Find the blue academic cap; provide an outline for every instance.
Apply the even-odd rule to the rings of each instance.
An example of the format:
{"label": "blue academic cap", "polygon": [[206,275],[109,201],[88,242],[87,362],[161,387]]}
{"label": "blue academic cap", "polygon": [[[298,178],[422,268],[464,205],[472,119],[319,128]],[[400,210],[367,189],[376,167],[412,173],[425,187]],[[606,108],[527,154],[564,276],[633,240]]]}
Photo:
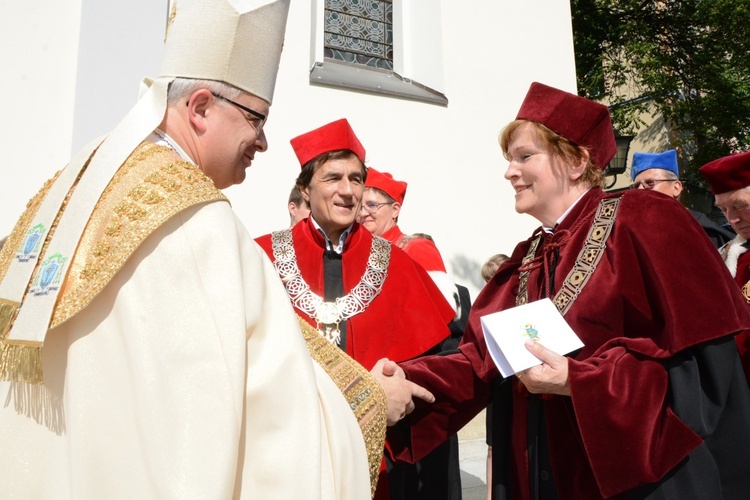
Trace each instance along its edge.
{"label": "blue academic cap", "polygon": [[631,171],[631,179],[634,180],[637,175],[643,171],[654,168],[667,170],[672,172],[679,177],[679,173],[676,150],[669,150],[659,154],[651,153],[634,153]]}

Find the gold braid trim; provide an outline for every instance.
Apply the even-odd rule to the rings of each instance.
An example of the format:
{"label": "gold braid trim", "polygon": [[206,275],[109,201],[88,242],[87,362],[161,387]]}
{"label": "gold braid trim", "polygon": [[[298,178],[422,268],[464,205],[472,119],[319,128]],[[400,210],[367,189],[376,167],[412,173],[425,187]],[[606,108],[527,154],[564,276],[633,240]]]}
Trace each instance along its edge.
{"label": "gold braid trim", "polygon": [[377,381],[366,369],[329,341],[297,314],[298,320],[311,357],[324,369],[340,390],[353,412],[361,429],[367,451],[370,474],[371,492],[374,497],[383,455],[386,430],[387,402],[384,390]]}
{"label": "gold braid trim", "polygon": [[750,281],[748,281],[742,288],[742,292],[748,304],[750,304]]}
{"label": "gold braid trim", "polygon": [[93,212],[79,245],[52,318],[50,329],[58,326],[79,312],[95,298],[127,261],[132,254],[147,237],[173,216],[189,207],[207,202],[228,200],[203,173],[196,165],[183,161],[169,148],[144,142],[131,155],[115,175],[102,195]]}

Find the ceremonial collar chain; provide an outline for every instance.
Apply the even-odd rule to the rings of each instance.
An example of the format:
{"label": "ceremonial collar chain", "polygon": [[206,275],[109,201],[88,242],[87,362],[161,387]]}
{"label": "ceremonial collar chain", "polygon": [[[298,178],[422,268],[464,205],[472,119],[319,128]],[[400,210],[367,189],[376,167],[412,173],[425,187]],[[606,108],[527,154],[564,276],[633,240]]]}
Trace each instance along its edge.
{"label": "ceremonial collar chain", "polygon": [[294,248],[291,230],[272,232],[272,246],[275,268],[285,286],[294,307],[304,312],[316,322],[316,328],[332,343],[339,345],[340,341],[339,324],[344,321],[364,311],[379,294],[386,279],[390,260],[391,243],[379,237],[374,236],[365,272],[358,283],[349,293],[333,302],[325,302],[323,298],[312,292],[300,273]]}
{"label": "ceremonial collar chain", "polygon": [[[620,198],[605,198],[600,202],[585,242],[573,266],[553,300],[553,302],[562,315],[566,314],[594,272],[606,249],[606,242],[613,228],[619,206]],[[533,240],[527,253],[522,262],[519,280],[519,289],[516,299],[516,306],[528,303],[528,290],[529,266],[534,258],[536,251],[541,239],[541,234]]]}

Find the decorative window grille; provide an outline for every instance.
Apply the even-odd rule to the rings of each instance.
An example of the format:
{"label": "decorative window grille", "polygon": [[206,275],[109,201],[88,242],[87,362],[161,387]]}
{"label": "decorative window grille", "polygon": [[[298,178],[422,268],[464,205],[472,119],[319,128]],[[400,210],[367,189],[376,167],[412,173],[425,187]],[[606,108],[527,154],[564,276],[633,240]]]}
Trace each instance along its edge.
{"label": "decorative window grille", "polygon": [[324,49],[324,56],[329,59],[392,71],[393,67],[393,6],[391,0],[325,0],[324,29],[325,34]]}
{"label": "decorative window grille", "polygon": [[441,2],[434,0],[312,0],[312,15],[310,80],[312,84],[351,89],[406,98],[446,106],[449,99],[444,95]]}

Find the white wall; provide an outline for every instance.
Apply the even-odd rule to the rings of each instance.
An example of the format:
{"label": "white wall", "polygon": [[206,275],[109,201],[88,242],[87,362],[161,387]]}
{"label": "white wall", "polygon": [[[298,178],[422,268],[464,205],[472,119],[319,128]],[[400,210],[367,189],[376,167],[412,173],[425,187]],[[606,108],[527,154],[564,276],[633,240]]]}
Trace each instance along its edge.
{"label": "white wall", "polygon": [[[424,232],[433,235],[449,268],[461,282],[481,286],[479,267],[491,255],[498,252],[510,253],[517,242],[527,237],[538,222],[514,212],[512,190],[502,176],[507,165],[497,144],[498,132],[513,119],[530,83],[535,80],[572,91],[576,89],[569,2],[563,0],[531,0],[523,2],[499,2],[488,0],[442,1],[444,76],[447,107],[309,84],[311,21],[310,1],[292,0],[277,87],[267,132],[271,150],[257,157],[244,184],[226,190],[234,207],[254,236],[287,226],[286,199],[299,168],[288,141],[292,137],[338,118],[347,117],[367,150],[369,164],[410,183],[400,221],[403,232]],[[112,126],[132,104],[140,77],[156,74],[167,1],[141,0],[126,2],[62,1],[42,7],[0,0],[0,19],[18,19],[0,39],[3,61],[8,44],[26,36],[24,47],[33,56],[11,58],[12,75],[25,71],[29,85],[13,87],[16,102],[0,132],[7,161],[0,172],[0,233],[7,233],[24,205],[45,179],[67,160],[73,142],[77,147]],[[48,40],[46,47],[38,37],[27,33],[35,24]],[[77,45],[77,14],[82,21],[80,52]],[[15,77],[0,82],[0,90],[7,90]],[[80,53],[85,60],[78,65],[76,81],[76,56]],[[107,17],[106,25],[99,26],[94,19]],[[117,52],[116,57],[100,57],[109,52]]]}
{"label": "white wall", "polygon": [[137,101],[140,77],[158,74],[166,22],[166,0],[130,0],[126,2],[103,2],[96,0],[66,0],[31,2],[0,0],[0,60],[4,64],[0,87],[5,115],[0,124],[0,150],[4,154],[0,172],[0,238],[9,233],[28,200],[38,191],[44,181],[66,165],[72,154],[89,141],[108,132]]}
{"label": "white wall", "polygon": [[75,82],[75,69],[77,62],[77,45],[80,17],[80,0],[61,0],[53,2],[19,2],[12,0],[0,0],[0,60],[2,64],[2,76],[0,80],[3,114],[0,125],[0,238],[9,233],[29,198],[39,190],[42,181],[64,166],[71,155]]}

